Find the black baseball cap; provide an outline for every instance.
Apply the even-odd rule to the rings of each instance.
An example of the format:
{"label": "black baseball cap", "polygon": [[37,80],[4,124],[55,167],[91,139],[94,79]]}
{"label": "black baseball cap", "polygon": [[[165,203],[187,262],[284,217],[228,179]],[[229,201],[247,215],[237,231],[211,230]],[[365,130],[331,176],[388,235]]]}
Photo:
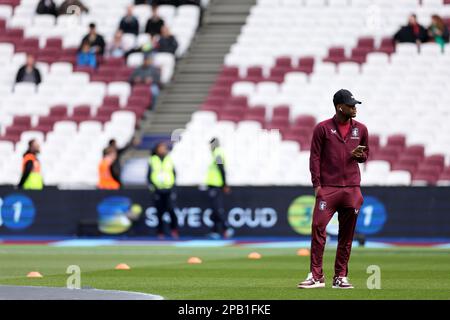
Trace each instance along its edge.
{"label": "black baseball cap", "polygon": [[352,93],[348,90],[344,89],[341,89],[335,93],[333,97],[333,102],[335,106],[339,104],[353,105],[360,104],[361,104],[361,102],[355,99]]}

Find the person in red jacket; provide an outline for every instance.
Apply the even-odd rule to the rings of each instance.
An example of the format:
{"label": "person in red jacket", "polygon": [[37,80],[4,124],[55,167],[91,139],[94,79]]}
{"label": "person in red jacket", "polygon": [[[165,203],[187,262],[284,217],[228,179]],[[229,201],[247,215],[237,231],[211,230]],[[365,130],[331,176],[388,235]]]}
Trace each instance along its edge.
{"label": "person in red jacket", "polygon": [[368,132],[366,126],[359,122],[353,120],[357,112],[356,105],[362,103],[355,99],[350,91],[341,88],[333,97],[336,114],[333,118],[321,122],[315,127],[311,144],[310,163],[310,169],[316,200],[313,214],[311,248],[310,272],[305,280],[298,285],[299,288],[320,288],[325,287],[325,280],[322,267],[323,256],[326,240],[326,227],[336,211],[338,212],[339,227],[338,242],[335,264],[335,273],[332,287],[346,289],[353,288],[347,277],[348,267],[355,227],[359,211],[363,202],[363,198],[360,188],[360,173],[358,164],[366,161],[369,155]]}

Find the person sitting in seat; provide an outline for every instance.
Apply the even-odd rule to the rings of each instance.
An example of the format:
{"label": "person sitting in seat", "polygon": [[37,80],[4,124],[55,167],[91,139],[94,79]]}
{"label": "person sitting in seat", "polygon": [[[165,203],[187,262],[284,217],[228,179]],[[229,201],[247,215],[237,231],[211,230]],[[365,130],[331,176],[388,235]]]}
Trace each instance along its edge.
{"label": "person sitting in seat", "polygon": [[125,16],[121,19],[119,26],[119,30],[120,30],[124,33],[126,33],[133,34],[137,36],[139,33],[139,22],[137,18],[133,15],[133,6],[131,5],[127,7],[127,12]]}
{"label": "person sitting in seat", "polygon": [[394,38],[395,42],[406,43],[423,43],[428,41],[428,35],[427,31],[423,26],[418,23],[416,14],[413,14],[409,16],[408,24],[400,28],[400,30],[395,33]]}
{"label": "person sitting in seat", "polygon": [[161,28],[161,34],[158,41],[157,51],[160,52],[165,52],[175,54],[176,51],[178,47],[178,43],[174,36],[171,34],[169,29],[166,25]]}
{"label": "person sitting in seat", "polygon": [[77,66],[82,67],[89,67],[93,69],[97,68],[97,63],[96,54],[94,53],[94,49],[92,49],[87,41],[85,41],[82,46],[77,56]]}
{"label": "person sitting in seat", "polygon": [[428,29],[428,33],[430,40],[435,42],[439,44],[443,50],[445,44],[449,42],[449,31],[442,18],[438,15],[432,15],[432,20],[431,24]]}
{"label": "person sitting in seat", "polygon": [[153,100],[152,106],[155,102],[159,94],[161,82],[160,84],[160,72],[159,68],[155,67],[153,64],[153,60],[151,55],[147,55],[144,59],[143,65],[135,69],[130,78],[130,83],[133,85],[140,84],[144,84],[149,86],[152,94]]}
{"label": "person sitting in seat", "polygon": [[92,48],[93,48],[95,53],[101,55],[105,54],[104,53],[105,47],[106,45],[103,36],[97,33],[96,26],[94,23],[90,23],[89,26],[89,32],[82,40],[82,44],[86,43],[87,41],[91,49]]}
{"label": "person sitting in seat", "polygon": [[41,83],[41,75],[38,69],[36,68],[35,63],[35,59],[33,55],[27,55],[26,64],[19,69],[18,72],[16,76],[16,83],[23,82],[29,82],[33,83],[37,85]]}
{"label": "person sitting in seat", "polygon": [[36,9],[36,13],[39,14],[47,14],[52,15],[56,17],[58,15],[58,11],[56,5],[53,0],[40,0]]}

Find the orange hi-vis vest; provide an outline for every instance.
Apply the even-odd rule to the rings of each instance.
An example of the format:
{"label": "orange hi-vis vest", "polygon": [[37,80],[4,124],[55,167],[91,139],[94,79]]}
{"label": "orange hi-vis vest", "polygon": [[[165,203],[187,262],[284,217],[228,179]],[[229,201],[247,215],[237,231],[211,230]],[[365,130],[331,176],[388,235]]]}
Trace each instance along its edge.
{"label": "orange hi-vis vest", "polygon": [[28,153],[24,155],[22,162],[22,172],[26,171],[25,170],[25,166],[28,161],[32,161],[33,163],[33,168],[23,185],[24,190],[25,189],[32,190],[39,190],[43,189],[43,179],[41,173],[41,167],[39,162],[35,154],[29,153]]}
{"label": "orange hi-vis vest", "polygon": [[111,160],[107,158],[103,158],[100,163],[98,167],[99,176],[98,189],[116,190],[120,188],[120,183],[115,180],[111,174],[111,168],[112,162]]}

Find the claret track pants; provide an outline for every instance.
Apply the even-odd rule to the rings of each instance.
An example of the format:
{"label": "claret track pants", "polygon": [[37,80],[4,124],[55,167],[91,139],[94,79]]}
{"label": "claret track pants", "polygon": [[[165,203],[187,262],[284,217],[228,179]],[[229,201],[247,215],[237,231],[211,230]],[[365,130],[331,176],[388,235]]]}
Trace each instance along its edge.
{"label": "claret track pants", "polygon": [[338,213],[339,228],[338,239],[338,243],[335,261],[335,276],[347,276],[348,270],[348,264],[350,256],[355,228],[359,211],[363,203],[363,197],[359,186],[349,187],[340,187],[322,186],[316,197],[316,201],[313,214],[312,229],[311,252],[311,260],[310,269],[315,279],[320,279],[323,275],[323,256],[326,240],[326,227],[336,211]]}

